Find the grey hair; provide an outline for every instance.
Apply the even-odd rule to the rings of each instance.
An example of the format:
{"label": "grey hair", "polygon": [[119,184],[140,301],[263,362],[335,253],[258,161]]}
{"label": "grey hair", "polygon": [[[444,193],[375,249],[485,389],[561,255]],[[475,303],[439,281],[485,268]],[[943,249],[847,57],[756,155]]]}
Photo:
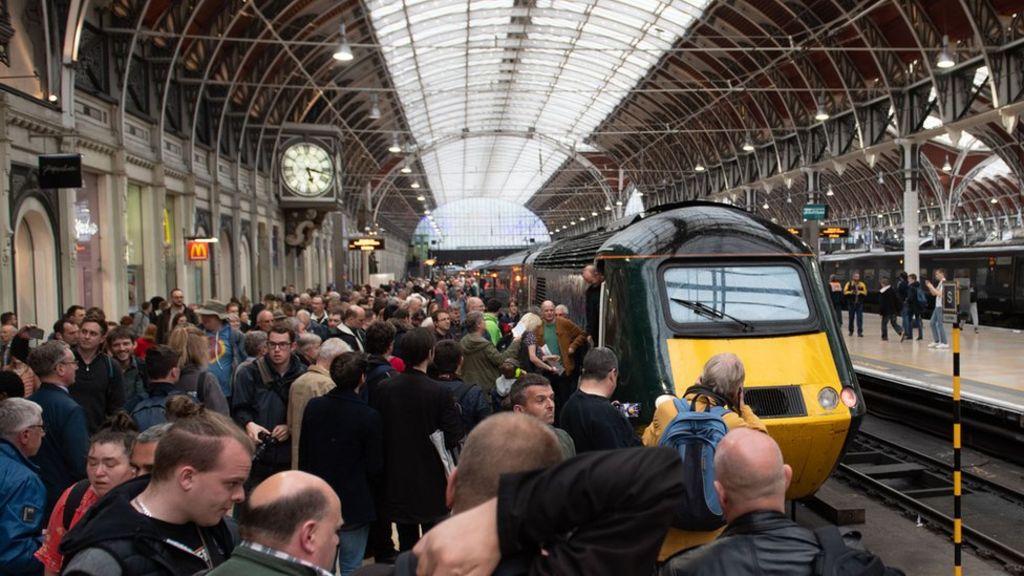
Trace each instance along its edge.
{"label": "grey hair", "polygon": [[303,325],[308,325],[311,318],[311,313],[304,309],[301,309],[296,312],[296,317]]}
{"label": "grey hair", "polygon": [[300,326],[300,322],[297,317],[291,316],[293,317],[287,317],[281,320],[280,324],[286,327],[294,333],[298,334]]}
{"label": "grey hair", "polygon": [[267,344],[268,337],[267,333],[261,330],[251,330],[245,334],[244,341],[244,348],[247,356],[253,357],[259,355],[259,349]]}
{"label": "grey hair", "polygon": [[158,442],[168,433],[173,423],[171,422],[164,422],[164,423],[152,426],[149,428],[138,434],[135,440],[135,444],[146,444]]}
{"label": "grey hair", "polygon": [[66,342],[54,340],[45,343],[38,346],[30,352],[26,362],[38,378],[43,378],[54,373],[59,363],[65,359],[66,353],[70,348]]}
{"label": "grey hair", "polygon": [[564,312],[566,314],[570,313],[569,312],[568,307],[563,304],[559,304],[555,306],[555,308],[556,313],[560,312]]}
{"label": "grey hair", "polygon": [[711,357],[704,366],[701,377],[701,385],[712,388],[717,393],[731,402],[735,400],[745,381],[745,370],[742,362],[734,353],[720,353]]}
{"label": "grey hair", "polygon": [[313,346],[321,345],[322,340],[317,334],[306,332],[299,335],[296,340],[298,350],[303,350]]}
{"label": "grey hair", "polygon": [[483,313],[479,312],[471,312],[466,315],[464,322],[464,326],[467,333],[474,333],[483,325],[484,319]]}
{"label": "grey hair", "polygon": [[330,338],[321,345],[318,356],[319,361],[331,362],[335,358],[344,353],[352,351],[351,347],[345,342],[339,338]]}
{"label": "grey hair", "polygon": [[17,434],[29,427],[35,425],[42,415],[42,407],[32,401],[22,398],[14,397],[0,401],[0,437],[12,441]]}

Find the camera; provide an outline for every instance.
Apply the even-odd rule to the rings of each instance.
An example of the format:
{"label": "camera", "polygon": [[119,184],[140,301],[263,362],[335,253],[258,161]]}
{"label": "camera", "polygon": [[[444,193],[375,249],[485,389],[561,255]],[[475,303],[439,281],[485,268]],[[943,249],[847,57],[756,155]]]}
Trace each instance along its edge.
{"label": "camera", "polygon": [[260,432],[258,435],[259,442],[257,444],[253,453],[252,460],[254,463],[260,460],[267,448],[280,442],[268,432]]}

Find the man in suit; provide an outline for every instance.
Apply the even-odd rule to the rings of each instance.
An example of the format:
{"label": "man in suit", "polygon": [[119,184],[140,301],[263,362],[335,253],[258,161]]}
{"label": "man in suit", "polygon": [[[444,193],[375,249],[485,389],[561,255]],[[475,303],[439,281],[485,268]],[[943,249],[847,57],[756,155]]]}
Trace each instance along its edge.
{"label": "man in suit", "polygon": [[41,381],[40,389],[28,399],[43,407],[43,418],[47,433],[38,452],[32,461],[40,468],[40,476],[46,488],[47,496],[43,524],[47,524],[49,515],[63,491],[72,484],[86,477],[86,462],[89,443],[85,411],[70,395],[69,388],[75,384],[78,362],[66,342],[52,341],[40,345],[28,355],[27,363]]}

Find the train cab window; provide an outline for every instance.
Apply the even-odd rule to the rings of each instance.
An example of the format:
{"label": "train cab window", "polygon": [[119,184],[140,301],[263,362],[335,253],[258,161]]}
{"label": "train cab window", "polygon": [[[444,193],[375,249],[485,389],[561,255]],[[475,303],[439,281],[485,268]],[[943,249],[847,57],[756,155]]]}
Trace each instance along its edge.
{"label": "train cab window", "polygon": [[672,324],[710,326],[721,323],[735,324],[747,331],[754,331],[760,323],[807,324],[811,319],[810,305],[801,272],[797,267],[780,263],[765,264],[741,264],[717,266],[674,266],[663,269],[662,280],[669,318]]}

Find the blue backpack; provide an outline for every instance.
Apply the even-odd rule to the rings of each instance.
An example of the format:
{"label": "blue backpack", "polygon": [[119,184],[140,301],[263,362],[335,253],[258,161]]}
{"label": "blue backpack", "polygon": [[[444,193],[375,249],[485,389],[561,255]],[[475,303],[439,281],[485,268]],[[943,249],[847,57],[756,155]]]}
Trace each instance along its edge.
{"label": "blue backpack", "polygon": [[[679,414],[666,426],[658,445],[675,449],[680,455],[684,469],[682,481],[684,496],[681,506],[674,511],[672,523],[673,527],[693,531],[710,531],[724,526],[726,522],[718,495],[714,485],[714,457],[718,445],[728,430],[723,417],[729,410],[723,407],[727,402],[709,388],[695,386],[686,390],[683,396],[695,393],[693,401],[689,403],[681,399],[673,399]],[[710,406],[701,412],[696,409],[696,401],[701,395],[713,399],[720,405]]]}
{"label": "blue backpack", "polygon": [[166,414],[166,402],[170,397],[185,393],[178,391],[174,391],[165,396],[151,396],[143,399],[135,405],[130,414],[131,417],[140,431],[144,431],[151,427],[165,423],[167,421]]}

